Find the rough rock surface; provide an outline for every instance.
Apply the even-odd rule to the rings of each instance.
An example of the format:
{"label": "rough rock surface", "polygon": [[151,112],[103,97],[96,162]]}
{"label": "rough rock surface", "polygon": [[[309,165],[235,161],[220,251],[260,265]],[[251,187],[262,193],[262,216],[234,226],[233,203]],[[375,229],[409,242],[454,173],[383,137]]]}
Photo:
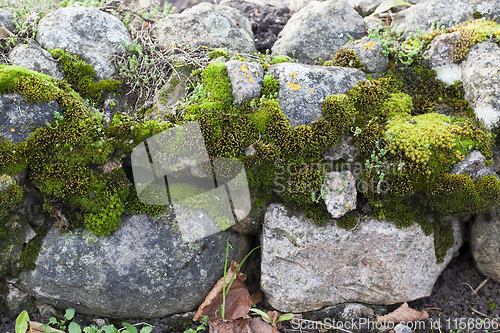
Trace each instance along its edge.
{"label": "rough rock surface", "polygon": [[111,78],[116,73],[116,69],[113,65],[110,59],[113,54],[126,51],[123,43],[131,46],[132,42],[129,32],[123,23],[117,18],[95,8],[77,7],[65,7],[49,13],[40,20],[36,40],[44,49],[54,49],[59,48],[65,51],[78,56],[95,68],[97,79],[102,80]]}
{"label": "rough rock surface", "polygon": [[500,24],[500,1],[496,0],[485,1],[483,0],[470,0],[472,7],[472,12],[477,12],[483,17],[487,19],[491,19]]}
{"label": "rough rock surface", "polygon": [[449,174],[467,174],[475,181],[485,176],[492,175],[500,179],[492,167],[485,167],[485,158],[479,151],[475,150],[466,156],[464,160],[458,163],[450,170]]}
{"label": "rough rock surface", "polygon": [[486,41],[478,44],[471,48],[466,58],[461,65],[463,85],[465,93],[465,97],[469,102],[474,110],[476,116],[484,122],[488,126],[495,124],[500,118],[500,47],[495,43]]}
{"label": "rough rock surface", "polygon": [[154,24],[153,31],[153,35],[159,44],[167,46],[187,46],[193,49],[201,46],[216,47],[224,47],[242,52],[249,53],[256,52],[253,40],[253,35],[250,22],[242,15],[236,9],[225,6],[220,6],[209,3],[202,3],[187,10],[180,14],[172,14]]}
{"label": "rough rock surface", "polygon": [[171,314],[189,311],[199,306],[212,287],[223,274],[227,238],[232,246],[229,255],[229,260],[240,261],[249,249],[248,238],[224,231],[196,242],[186,243],[182,241],[179,230],[166,214],[154,222],[146,215],[122,216],[122,217],[122,224],[114,233],[106,237],[98,237],[80,229],[64,235],[52,227],[43,241],[35,270],[22,272],[17,286],[41,301],[60,308],[75,308],[77,312],[114,318],[144,318],[163,317]]}
{"label": "rough rock surface", "polygon": [[354,51],[357,55],[359,60],[365,64],[366,68],[365,72],[372,73],[380,73],[384,72],[387,68],[388,64],[388,57],[384,56],[382,52],[383,48],[381,42],[375,39],[367,37],[357,40],[342,47],[341,49],[350,49]]}
{"label": "rough rock surface", "polygon": [[233,99],[237,101],[239,106],[245,100],[260,97],[260,91],[263,84],[264,70],[261,65],[256,63],[230,60],[225,63],[225,64],[229,80],[230,80],[232,89]]}
{"label": "rough rock surface", "polygon": [[314,310],[341,303],[354,302],[373,304],[391,304],[413,300],[429,296],[436,280],[463,242],[459,220],[445,219],[451,224],[456,242],[445,257],[443,262],[438,264],[434,252],[434,236],[426,236],[420,227],[415,224],[405,229],[399,229],[391,222],[381,221],[366,217],[354,231],[348,231],[337,227],[333,221],[319,226],[302,216],[290,216],[282,204],[274,204],[269,206],[265,216],[263,229],[262,272],[261,286],[272,306],[282,312],[301,312]]}
{"label": "rough rock surface", "polygon": [[366,24],[362,17],[355,11],[353,7],[342,1],[329,0],[324,2],[313,1],[297,13],[292,16],[279,35],[277,40],[272,49],[272,54],[281,54],[296,58],[303,62],[310,62],[318,59],[329,60],[334,53],[350,40],[348,35],[355,39],[359,39],[366,36],[367,28]]}
{"label": "rough rock surface", "polygon": [[353,136],[344,136],[343,140],[337,146],[333,147],[327,152],[324,155],[324,159],[330,161],[336,161],[341,159],[347,162],[354,162],[356,152],[356,148],[353,142]]}
{"label": "rough rock surface", "polygon": [[4,9],[0,8],[0,25],[2,25],[8,30],[11,32],[13,32],[15,28],[13,22],[13,14],[10,12]]}
{"label": "rough rock surface", "polygon": [[461,33],[458,31],[454,31],[456,32],[442,34],[435,36],[431,42],[428,50],[429,64],[432,69],[447,65],[450,66],[453,64],[452,51],[455,44],[459,41]]}
{"label": "rough rock surface", "polygon": [[25,98],[15,93],[5,93],[0,96],[0,135],[9,141],[20,142],[26,140],[29,136],[36,128],[45,126],[50,122],[54,120],[54,111],[62,112],[61,108],[58,103],[54,101],[47,103],[27,103]]}
{"label": "rough rock surface", "polygon": [[399,25],[399,29],[405,28],[405,34],[414,33],[418,29],[422,32],[430,31],[433,20],[436,24],[438,23],[447,28],[473,19],[473,11],[469,2],[457,0],[444,1],[438,0],[429,0],[427,1],[423,1],[400,12],[394,15],[394,24]]}
{"label": "rough rock surface", "polygon": [[12,65],[21,66],[28,69],[43,73],[58,79],[63,79],[64,77],[62,70],[58,66],[57,61],[53,59],[52,55],[47,51],[42,48],[32,40],[29,44],[21,45],[16,46],[9,54],[9,59]]}
{"label": "rough rock surface", "polygon": [[337,172],[333,171],[327,173],[327,178],[323,188],[329,190],[323,199],[329,212],[333,218],[339,218],[343,216],[348,212],[356,208],[357,200],[356,181],[353,175],[350,171]]}
{"label": "rough rock surface", "polygon": [[292,128],[301,125],[306,125],[322,117],[322,104],[325,97],[335,94],[344,94],[360,81],[365,80],[366,76],[362,71],[350,68],[323,66],[313,66],[294,63],[280,63],[282,64],[272,65],[267,72],[279,81],[279,87],[278,96],[281,109],[288,118]]}
{"label": "rough rock surface", "polygon": [[470,241],[470,247],[476,267],[480,272],[486,276],[490,277],[497,282],[500,282],[500,258],[499,254],[500,244],[500,206],[491,211],[482,213],[477,215],[471,228]]}
{"label": "rough rock surface", "polygon": [[[353,7],[358,6],[360,10],[362,15],[365,16],[374,11],[383,1],[381,0],[345,0],[347,3]],[[422,0],[409,0],[408,3],[415,4],[421,1]],[[400,6],[395,8],[401,8],[405,9],[408,7],[404,6]],[[395,12],[394,7],[391,11]]]}

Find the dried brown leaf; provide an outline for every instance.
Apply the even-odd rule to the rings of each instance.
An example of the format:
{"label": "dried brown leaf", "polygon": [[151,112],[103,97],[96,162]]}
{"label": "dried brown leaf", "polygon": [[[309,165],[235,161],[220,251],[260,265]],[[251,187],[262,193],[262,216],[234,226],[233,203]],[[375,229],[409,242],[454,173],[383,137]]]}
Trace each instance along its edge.
{"label": "dried brown leaf", "polygon": [[253,304],[257,304],[261,302],[263,299],[263,293],[264,292],[260,291],[255,294],[251,295],[251,299],[253,303]]}
{"label": "dried brown leaf", "polygon": [[247,288],[244,283],[246,275],[237,270],[238,266],[236,262],[232,261],[231,265],[226,274],[226,279],[224,283],[224,278],[221,278],[212,289],[209,294],[199,308],[192,321],[198,321],[206,315],[209,317],[210,321],[216,320],[215,314],[217,311],[217,317],[221,318],[221,308],[223,297],[223,285],[227,287],[234,273],[236,276],[230,289],[226,296],[225,313],[225,320],[234,320],[239,318],[248,313],[250,308],[253,304]]}
{"label": "dried brown leaf", "polygon": [[[42,324],[37,322],[31,321],[29,321],[29,329],[30,327],[29,333],[45,333],[45,329],[46,328],[42,327]],[[66,332],[57,329],[51,328],[50,329],[50,333],[64,333]]]}
{"label": "dried brown leaf", "polygon": [[273,328],[270,324],[263,321],[259,318],[253,318],[252,322],[250,323],[250,327],[253,333],[276,333],[276,329],[275,327]]}
{"label": "dried brown leaf", "polygon": [[220,320],[209,322],[209,333],[247,333],[251,331],[250,327],[251,317],[246,319],[242,319],[231,321],[224,321]]}
{"label": "dried brown leaf", "polygon": [[409,307],[407,303],[402,304],[399,308],[388,314],[383,316],[377,316],[376,322],[390,322],[396,324],[402,322],[408,322],[424,320],[429,318],[429,314],[425,310],[419,311],[413,309]]}

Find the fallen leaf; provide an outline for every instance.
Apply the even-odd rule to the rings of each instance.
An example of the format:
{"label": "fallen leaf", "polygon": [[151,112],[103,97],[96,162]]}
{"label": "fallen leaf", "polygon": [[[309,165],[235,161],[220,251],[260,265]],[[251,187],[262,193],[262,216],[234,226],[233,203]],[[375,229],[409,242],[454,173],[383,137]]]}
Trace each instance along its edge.
{"label": "fallen leaf", "polygon": [[254,318],[250,324],[250,327],[253,333],[276,333],[276,328],[273,328],[270,324],[263,321],[259,318]]}
{"label": "fallen leaf", "polygon": [[[232,275],[237,274],[226,296],[225,307],[225,320],[234,320],[239,318],[248,313],[250,308],[253,304],[247,288],[244,283],[246,275],[237,270],[239,264],[233,261],[232,260],[231,265],[226,274],[226,279],[224,282],[224,277],[220,279],[212,289],[209,294],[199,308],[192,321],[199,321],[206,315],[208,316],[210,321],[213,321],[221,317],[221,307],[223,299],[223,284],[226,288],[230,282]],[[217,318],[215,314],[217,311]]]}
{"label": "fallen leaf", "polygon": [[263,299],[263,295],[262,291],[260,291],[252,295],[251,294],[251,299],[253,303],[253,304],[257,304],[261,302]]}
{"label": "fallen leaf", "polygon": [[429,314],[424,310],[420,312],[409,307],[407,303],[402,304],[399,308],[388,314],[383,316],[377,316],[376,322],[390,322],[396,324],[402,322],[408,322],[424,320],[429,318]]}
{"label": "fallen leaf", "polygon": [[[37,322],[31,321],[29,321],[29,329],[30,327],[29,333],[45,333],[45,329],[46,328],[42,327],[42,324]],[[51,328],[50,329],[50,333],[64,333],[66,332],[57,329]]]}
{"label": "fallen leaf", "polygon": [[231,321],[224,321],[220,320],[209,322],[209,333],[246,333],[251,332],[250,325],[252,319],[248,318],[246,319],[242,319]]}

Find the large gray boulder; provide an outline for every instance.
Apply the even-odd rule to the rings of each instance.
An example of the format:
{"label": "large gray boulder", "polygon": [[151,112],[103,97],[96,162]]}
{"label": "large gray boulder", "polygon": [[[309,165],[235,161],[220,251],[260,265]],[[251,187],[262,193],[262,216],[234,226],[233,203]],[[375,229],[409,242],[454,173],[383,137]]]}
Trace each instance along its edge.
{"label": "large gray boulder", "polygon": [[15,27],[13,23],[13,14],[10,12],[4,9],[0,8],[0,26],[4,26],[3,27],[11,32],[13,32],[15,28]]}
{"label": "large gray boulder", "polygon": [[246,53],[257,52],[254,45],[253,34],[250,22],[236,9],[229,7],[216,5],[209,3],[201,3],[179,14],[172,14],[154,24],[152,34],[156,39],[158,44],[169,47],[174,46],[186,46],[192,49],[202,46],[214,47],[215,48],[224,47]]}
{"label": "large gray boulder", "polygon": [[406,36],[419,30],[425,32],[429,31],[434,21],[435,24],[439,23],[446,28],[449,28],[456,25],[473,19],[473,12],[471,4],[467,1],[455,0],[446,1],[436,0],[427,0],[419,3],[395,14],[393,23],[398,26],[399,29],[404,29]]}
{"label": "large gray boulder", "polygon": [[229,252],[229,260],[240,261],[249,250],[249,243],[247,237],[228,232],[222,232],[188,244],[182,240],[179,229],[167,212],[155,221],[146,215],[122,216],[122,224],[114,233],[105,237],[98,237],[83,229],[63,234],[52,227],[43,241],[35,270],[22,272],[16,285],[41,301],[60,308],[75,308],[79,313],[117,318],[146,318],[161,317],[192,310],[199,306],[214,285],[223,275],[227,239],[232,247]]}
{"label": "large gray boulder", "polygon": [[355,39],[359,39],[366,35],[367,31],[367,27],[362,17],[349,5],[341,1],[330,0],[324,2],[312,1],[308,5],[292,16],[278,36],[278,39],[272,48],[272,53],[286,55],[300,60],[304,62],[322,59],[327,60],[339,49],[350,40],[349,35]]}
{"label": "large gray boulder", "polygon": [[487,41],[475,45],[470,50],[465,60],[461,63],[462,79],[465,93],[465,97],[474,110],[476,116],[484,122],[486,126],[494,126],[500,118],[500,46],[493,42]]}
{"label": "large gray boulder", "polygon": [[500,283],[500,258],[499,254],[500,244],[500,206],[491,211],[478,214],[475,219],[471,229],[470,238],[470,247],[476,267],[481,273],[488,277],[490,277],[497,282]]}
{"label": "large gray boulder", "polygon": [[15,142],[21,142],[27,139],[32,132],[38,127],[42,127],[53,121],[55,111],[62,113],[60,105],[55,101],[47,103],[27,103],[25,98],[15,93],[5,93],[0,96],[0,135],[6,139]]}
{"label": "large gray boulder", "polygon": [[95,69],[97,79],[101,80],[111,78],[117,71],[111,61],[112,54],[126,51],[122,43],[130,46],[132,43],[129,32],[123,23],[117,18],[95,8],[77,7],[65,7],[49,13],[40,20],[37,33],[36,40],[44,49],[61,49],[71,54],[77,55]]}
{"label": "large gray boulder", "polygon": [[29,40],[28,44],[18,45],[12,49],[12,50],[9,54],[9,59],[12,65],[20,66],[32,70],[43,73],[61,80],[64,78],[63,71],[59,68],[58,63],[49,52],[40,47],[36,42]]}
{"label": "large gray boulder", "polygon": [[262,270],[261,286],[272,306],[281,312],[301,312],[310,311],[342,303],[353,302],[372,304],[391,304],[409,301],[429,296],[436,280],[463,242],[461,234],[461,225],[458,220],[449,218],[445,222],[451,225],[455,239],[455,244],[447,253],[442,263],[437,263],[434,250],[434,236],[426,236],[420,225],[415,224],[405,229],[400,229],[391,222],[363,216],[357,228],[349,231],[337,227],[333,221],[318,226],[302,215],[289,216],[287,211],[282,204],[273,204],[267,209],[263,227]]}
{"label": "large gray boulder", "polygon": [[280,63],[282,64],[272,65],[267,72],[279,81],[279,88],[278,95],[280,107],[290,122],[292,128],[302,125],[307,125],[316,120],[322,117],[322,106],[324,98],[331,95],[338,94],[344,94],[359,82],[366,79],[366,75],[361,71],[357,69],[339,67],[323,66],[314,66],[295,63]]}

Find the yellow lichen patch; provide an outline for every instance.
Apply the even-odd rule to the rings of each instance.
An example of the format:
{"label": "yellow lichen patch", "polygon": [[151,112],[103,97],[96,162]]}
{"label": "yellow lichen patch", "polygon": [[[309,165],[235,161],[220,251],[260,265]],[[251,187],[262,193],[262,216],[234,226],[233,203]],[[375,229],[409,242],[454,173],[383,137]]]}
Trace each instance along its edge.
{"label": "yellow lichen patch", "polygon": [[312,88],[310,88],[310,92],[313,92],[316,91]]}
{"label": "yellow lichen patch", "polygon": [[15,129],[13,128],[12,127],[11,132],[15,132]]}
{"label": "yellow lichen patch", "polygon": [[242,64],[240,67],[241,71],[245,73],[248,72],[248,69],[245,64]]}
{"label": "yellow lichen patch", "polygon": [[290,75],[291,77],[296,79],[297,77],[297,72],[292,72]]}
{"label": "yellow lichen patch", "polygon": [[363,48],[366,49],[372,49],[373,46],[377,44],[376,43],[375,41],[372,41],[368,43],[363,45]]}
{"label": "yellow lichen patch", "polygon": [[252,83],[255,81],[253,79],[250,75],[249,77],[249,82]]}
{"label": "yellow lichen patch", "polygon": [[298,90],[302,87],[300,86],[302,85],[298,84],[288,81],[287,83],[289,88],[293,90]]}

